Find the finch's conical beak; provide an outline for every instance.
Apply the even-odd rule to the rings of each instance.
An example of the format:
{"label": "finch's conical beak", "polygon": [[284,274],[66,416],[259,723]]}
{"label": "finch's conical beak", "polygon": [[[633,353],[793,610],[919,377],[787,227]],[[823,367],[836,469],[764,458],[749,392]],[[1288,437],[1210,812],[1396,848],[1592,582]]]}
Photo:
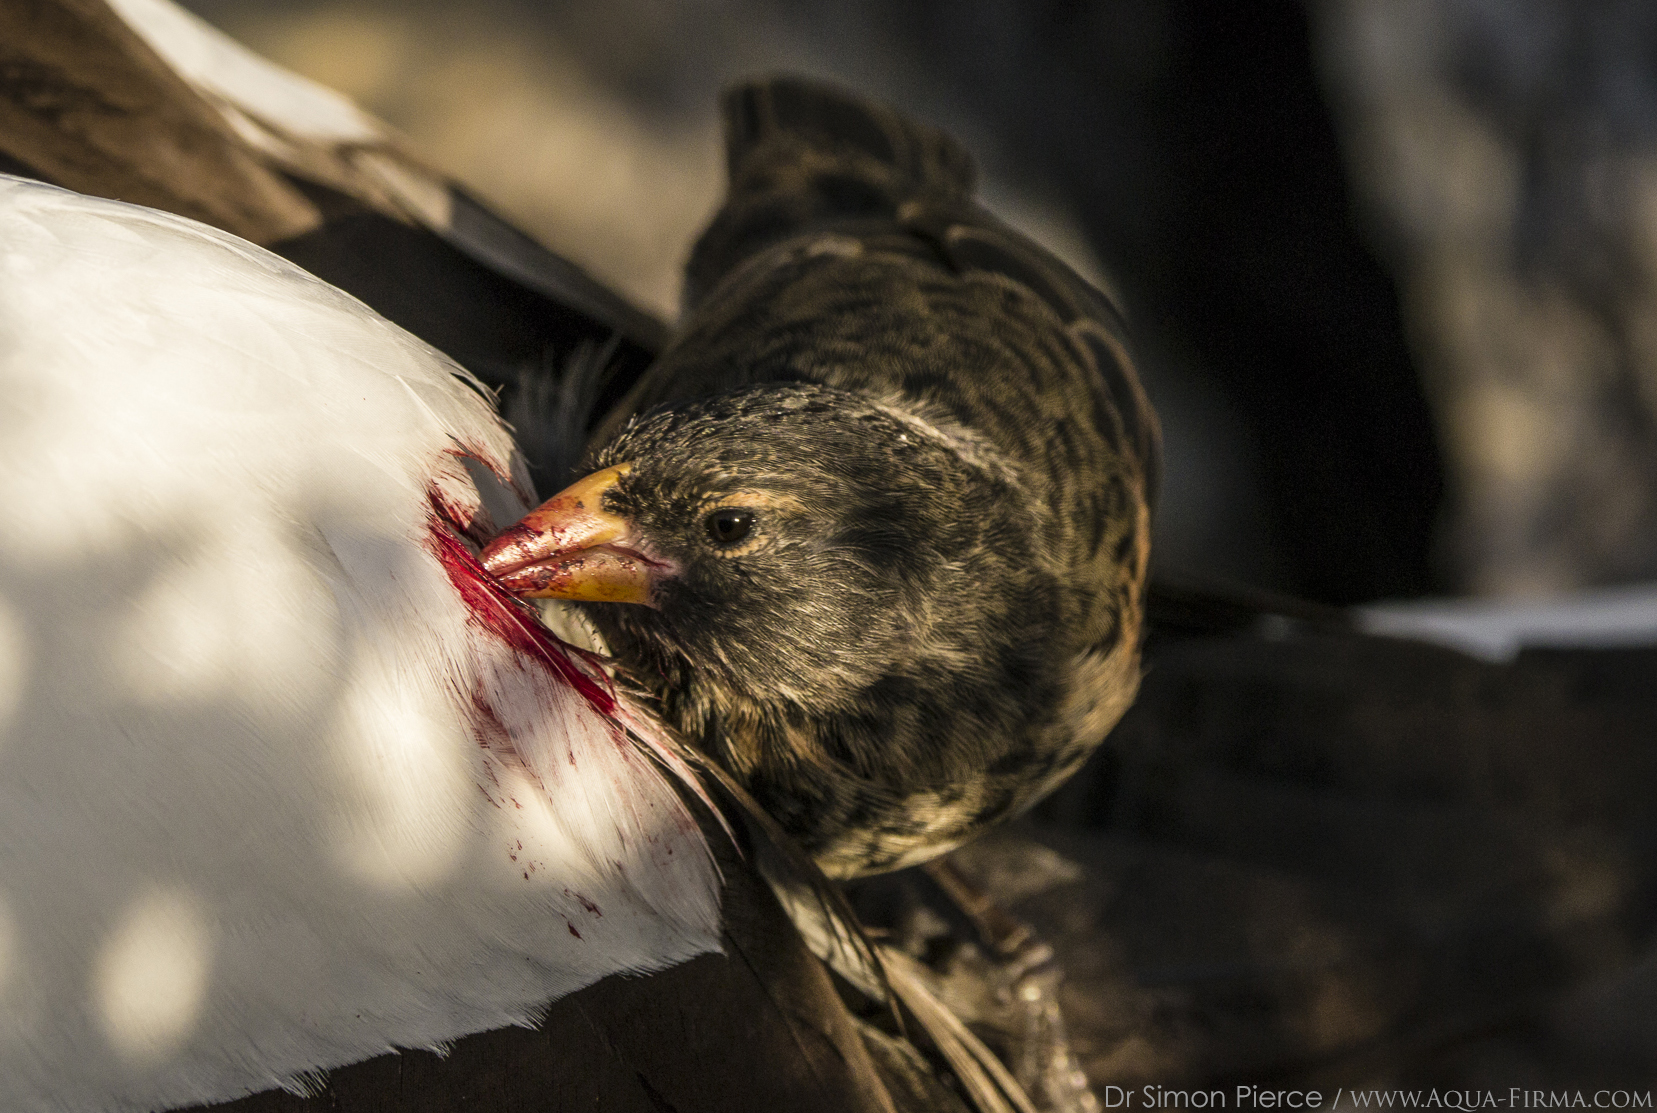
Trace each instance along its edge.
{"label": "finch's conical beak", "polygon": [[481,552],[482,564],[510,591],[522,597],[650,604],[653,572],[665,568],[636,549],[629,520],[602,509],[602,497],[631,467],[625,463],[592,474],[563,490],[492,540]]}

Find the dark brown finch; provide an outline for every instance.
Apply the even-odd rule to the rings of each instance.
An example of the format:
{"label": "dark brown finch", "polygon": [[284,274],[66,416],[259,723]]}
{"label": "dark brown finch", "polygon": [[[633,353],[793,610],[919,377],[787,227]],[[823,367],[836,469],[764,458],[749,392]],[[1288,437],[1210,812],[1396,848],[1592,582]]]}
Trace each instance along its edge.
{"label": "dark brown finch", "polygon": [[973,162],[953,140],[881,106],[805,81],[779,79],[742,86],[725,97],[731,188],[725,205],[696,246],[687,271],[686,316],[671,345],[594,434],[588,477],[531,514],[484,550],[487,566],[521,594],[578,599],[618,661],[688,739],[722,761],[832,875],[845,877],[919,863],[1031,804],[1082,764],[1133,700],[1139,681],[1139,646],[1159,434],[1127,353],[1121,316],[1108,299],[1050,254],[996,220],[972,200]]}

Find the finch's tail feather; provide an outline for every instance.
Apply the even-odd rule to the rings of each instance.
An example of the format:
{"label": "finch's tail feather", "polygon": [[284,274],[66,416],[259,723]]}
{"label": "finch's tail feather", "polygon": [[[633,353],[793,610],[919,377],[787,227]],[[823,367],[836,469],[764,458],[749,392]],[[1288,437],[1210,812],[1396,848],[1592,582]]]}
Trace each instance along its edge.
{"label": "finch's tail feather", "polygon": [[894,194],[895,202],[912,193],[935,192],[969,195],[975,187],[977,172],[971,153],[946,133],[905,117],[889,107],[828,84],[795,77],[776,77],[749,82],[726,91],[722,100],[729,168],[733,181],[742,176],[756,159],[775,158],[779,148],[797,155],[808,151],[825,160],[833,172],[864,172]]}
{"label": "finch's tail feather", "polygon": [[972,200],[977,174],[973,157],[950,136],[886,106],[830,85],[795,77],[774,77],[743,83],[725,92],[723,105],[730,184],[727,200],[695,247],[686,270],[685,309],[695,308],[719,283],[756,256],[785,241],[846,236],[878,250],[914,255],[953,271],[997,274],[1023,285],[1049,305],[1096,361],[1121,424],[1116,434],[1139,463],[1145,500],[1154,503],[1160,467],[1160,432],[1133,368],[1124,316],[1112,299],[1047,250],[997,219]]}
{"label": "finch's tail feather", "polygon": [[686,306],[692,306],[740,262],[775,242],[812,230],[898,222],[901,208],[913,202],[956,204],[970,198],[977,180],[976,163],[968,151],[945,132],[908,118],[889,107],[831,85],[795,77],[771,77],[728,88],[722,99],[730,188],[726,204],[697,245],[687,269]]}

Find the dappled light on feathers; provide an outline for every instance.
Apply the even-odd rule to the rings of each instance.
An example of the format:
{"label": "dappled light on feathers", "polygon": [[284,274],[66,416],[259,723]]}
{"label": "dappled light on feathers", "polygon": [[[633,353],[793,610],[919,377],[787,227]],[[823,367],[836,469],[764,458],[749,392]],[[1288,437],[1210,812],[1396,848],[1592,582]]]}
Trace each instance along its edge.
{"label": "dappled light on feathers", "polygon": [[[427,1047],[529,1019],[548,1001],[616,972],[658,969],[717,947],[717,880],[704,840],[670,782],[675,765],[647,756],[598,670],[549,639],[534,616],[479,575],[467,544],[525,510],[531,485],[507,431],[460,367],[335,289],[246,242],[180,218],[0,176],[0,481],[14,493],[0,549],[0,683],[0,879],[12,953],[0,994],[28,1037],[0,1040],[0,1108],[153,1108],[220,1100],[401,1047]],[[493,513],[483,513],[478,466],[489,474]]]}
{"label": "dappled light on feathers", "polygon": [[139,1066],[153,1066],[190,1038],[200,1023],[213,957],[213,934],[199,902],[187,890],[158,888],[137,895],[118,917],[95,958],[92,982],[104,1033],[120,1058]]}

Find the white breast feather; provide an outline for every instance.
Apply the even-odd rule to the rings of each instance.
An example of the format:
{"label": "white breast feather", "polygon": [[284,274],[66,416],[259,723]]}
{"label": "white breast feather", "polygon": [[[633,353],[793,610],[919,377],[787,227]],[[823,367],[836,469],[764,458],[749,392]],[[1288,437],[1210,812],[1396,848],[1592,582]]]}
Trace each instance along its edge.
{"label": "white breast feather", "polygon": [[517,481],[507,504],[520,511],[530,497],[507,432],[448,360],[347,297],[268,253],[185,219],[0,178],[0,478],[8,520],[0,535],[0,1109],[144,1110],[230,1097],[399,1047],[423,1047],[534,1017],[538,1005],[613,972],[655,969],[717,947],[716,878],[704,842],[668,782],[582,696],[480,624],[432,550],[432,490],[464,518],[479,502],[458,451]]}

